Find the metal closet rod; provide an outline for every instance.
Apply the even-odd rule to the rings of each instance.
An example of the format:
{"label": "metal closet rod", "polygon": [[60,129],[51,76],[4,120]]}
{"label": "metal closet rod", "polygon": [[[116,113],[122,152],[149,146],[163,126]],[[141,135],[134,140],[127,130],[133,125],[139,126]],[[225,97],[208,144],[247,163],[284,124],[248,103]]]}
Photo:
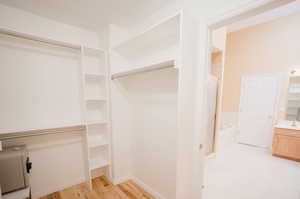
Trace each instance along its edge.
{"label": "metal closet rod", "polygon": [[139,68],[123,72],[120,72],[112,75],[111,78],[112,80],[123,77],[131,75],[153,71],[165,69],[170,68],[175,68],[175,60],[170,60],[160,63],[151,65],[141,68]]}
{"label": "metal closet rod", "polygon": [[22,138],[38,136],[46,135],[65,134],[78,134],[85,133],[86,131],[86,126],[84,125],[79,125],[77,126],[71,126],[58,128],[46,129],[35,130],[23,131],[19,131],[17,132],[0,134],[0,141]]}
{"label": "metal closet rod", "polygon": [[81,49],[81,45],[74,44],[60,41],[44,38],[36,36],[30,34],[22,33],[7,29],[3,28],[0,28],[0,33],[3,34],[11,36],[20,38],[29,40],[34,41],[45,43],[62,47],[64,47],[79,50]]}

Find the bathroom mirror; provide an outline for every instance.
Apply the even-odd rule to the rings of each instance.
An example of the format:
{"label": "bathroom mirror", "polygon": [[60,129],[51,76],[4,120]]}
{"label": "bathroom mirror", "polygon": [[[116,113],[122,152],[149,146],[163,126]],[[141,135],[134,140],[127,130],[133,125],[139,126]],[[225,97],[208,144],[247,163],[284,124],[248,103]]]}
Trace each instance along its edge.
{"label": "bathroom mirror", "polygon": [[286,116],[286,120],[295,121],[300,121],[300,68],[296,68],[296,69],[291,70],[289,78],[289,83],[287,99]]}

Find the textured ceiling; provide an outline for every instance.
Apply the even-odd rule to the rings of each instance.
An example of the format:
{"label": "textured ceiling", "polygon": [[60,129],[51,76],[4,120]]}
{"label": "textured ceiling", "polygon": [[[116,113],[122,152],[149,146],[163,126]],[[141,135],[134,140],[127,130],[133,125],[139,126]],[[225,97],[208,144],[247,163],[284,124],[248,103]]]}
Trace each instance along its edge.
{"label": "textured ceiling", "polygon": [[100,31],[107,25],[111,23],[123,26],[132,25],[151,15],[160,9],[165,7],[169,7],[173,5],[177,2],[193,3],[195,11],[200,13],[204,17],[210,18],[235,8],[240,5],[249,3],[256,0],[0,0],[0,4],[2,4],[24,10],[40,16],[68,24],[95,31]]}
{"label": "textured ceiling", "polygon": [[157,10],[168,5],[169,4],[174,2],[174,0],[75,0],[6,0],[0,0],[0,4],[2,4],[24,10],[40,16],[44,17],[64,23],[76,26],[95,31],[100,31],[106,25],[110,23],[121,25],[127,25],[137,20],[150,15]]}
{"label": "textured ceiling", "polygon": [[283,6],[271,10],[253,17],[243,20],[233,24],[228,27],[228,32],[232,32],[237,31],[241,29],[247,28],[252,26],[270,21],[278,19],[278,18],[294,14],[300,12],[300,0],[297,0],[293,2]]}

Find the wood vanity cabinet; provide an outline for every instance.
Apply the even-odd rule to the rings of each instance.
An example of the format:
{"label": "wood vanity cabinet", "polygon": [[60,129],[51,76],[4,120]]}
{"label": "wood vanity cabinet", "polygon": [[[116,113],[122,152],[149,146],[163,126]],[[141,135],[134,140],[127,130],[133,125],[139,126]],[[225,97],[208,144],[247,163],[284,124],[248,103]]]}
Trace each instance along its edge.
{"label": "wood vanity cabinet", "polygon": [[300,130],[295,130],[280,128],[275,128],[274,131],[273,143],[272,152],[274,156],[276,156],[292,160],[299,161],[300,163]]}

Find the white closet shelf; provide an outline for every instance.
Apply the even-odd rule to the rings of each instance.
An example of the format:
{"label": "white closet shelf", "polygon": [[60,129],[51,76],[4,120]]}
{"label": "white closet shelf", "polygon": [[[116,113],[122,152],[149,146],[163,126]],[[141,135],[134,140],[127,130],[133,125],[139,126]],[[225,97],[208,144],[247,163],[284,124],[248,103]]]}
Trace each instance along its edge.
{"label": "white closet shelf", "polygon": [[86,78],[91,78],[95,79],[96,78],[103,78],[107,76],[104,74],[99,74],[101,73],[98,74],[94,73],[96,74],[91,73],[87,73],[85,74]]}
{"label": "white closet shelf", "polygon": [[86,51],[90,51],[98,53],[105,53],[105,50],[100,48],[95,48],[83,46],[85,47],[83,47]]}
{"label": "white closet shelf", "polygon": [[86,99],[84,100],[88,103],[92,103],[105,102],[107,101],[107,98],[88,98],[90,99]]}
{"label": "white closet shelf", "polygon": [[126,76],[140,73],[154,71],[154,70],[158,70],[168,68],[174,67],[175,69],[176,62],[175,64],[175,59],[169,59],[171,60],[167,60],[157,63],[140,67],[135,68],[131,70],[124,71],[116,73],[111,76],[111,79],[115,79],[117,78]]}
{"label": "white closet shelf", "polygon": [[108,121],[104,120],[97,120],[95,121],[87,121],[86,123],[87,125],[91,125],[104,124],[108,124]]}
{"label": "white closet shelf", "polygon": [[13,30],[4,28],[0,28],[0,33],[8,35],[15,37],[17,37],[30,40],[35,41],[46,43],[51,45],[55,45],[69,48],[76,49],[80,50],[81,49],[81,45],[73,43],[64,42],[64,41],[55,40],[47,38],[40,37],[30,34],[25,33],[17,32]]}
{"label": "white closet shelf", "polygon": [[102,158],[93,158],[95,159],[91,159],[89,160],[90,166],[90,170],[92,170],[108,166],[110,165],[109,161]]}
{"label": "white closet shelf", "polygon": [[90,140],[89,143],[89,148],[93,148],[98,147],[107,146],[110,144],[106,141],[100,141],[98,140],[94,141]]}
{"label": "white closet shelf", "polygon": [[178,40],[179,42],[180,36],[180,20],[181,12],[177,12],[176,14],[168,17],[162,20],[156,24],[143,31],[137,33],[133,35],[133,36],[122,41],[113,47],[114,50],[127,50],[131,48],[139,49],[143,49],[143,47],[148,46],[156,46],[152,44],[155,44],[163,42],[161,41],[172,40]]}
{"label": "white closet shelf", "polygon": [[291,91],[290,89],[289,94],[300,94],[300,90],[293,90]]}

